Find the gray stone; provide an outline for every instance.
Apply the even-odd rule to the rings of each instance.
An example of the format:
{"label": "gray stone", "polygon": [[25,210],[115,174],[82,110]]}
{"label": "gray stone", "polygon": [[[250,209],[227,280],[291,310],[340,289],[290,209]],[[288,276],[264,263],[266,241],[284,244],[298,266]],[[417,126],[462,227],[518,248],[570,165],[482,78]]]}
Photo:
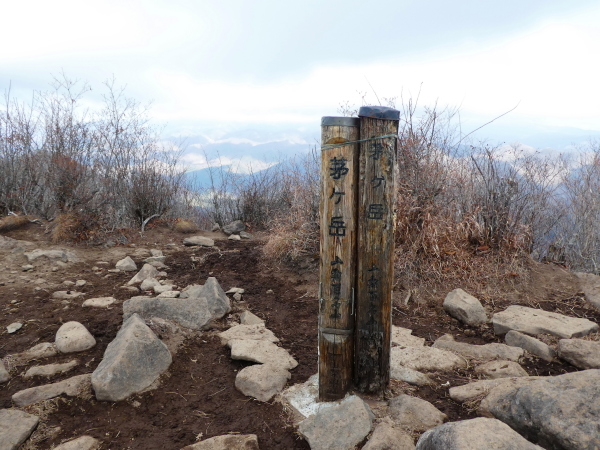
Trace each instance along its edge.
{"label": "gray stone", "polygon": [[61,261],[64,263],[75,260],[74,256],[63,250],[48,250],[36,249],[32,251],[24,253],[27,258],[28,262],[33,262],[39,258],[44,257],[50,260],[55,261]]}
{"label": "gray stone", "polygon": [[555,350],[541,341],[533,337],[524,334],[517,331],[512,330],[505,334],[505,341],[508,345],[522,348],[532,354],[546,361],[552,361],[556,356]]}
{"label": "gray stone", "polygon": [[6,327],[8,333],[11,334],[15,333],[17,331],[22,328],[23,324],[19,322],[14,322],[16,323],[12,323]]}
{"label": "gray stone", "polygon": [[371,436],[366,445],[362,447],[362,450],[414,450],[415,446],[412,439],[409,435],[398,429],[396,429],[390,421],[383,421],[377,424]]}
{"label": "gray stone", "polygon": [[544,334],[545,333],[564,338],[581,337],[598,330],[598,325],[586,319],[575,318],[556,313],[549,312],[542,310],[516,305],[511,305],[504,311],[494,314],[492,318],[492,322],[494,326],[494,332],[498,335],[502,335],[513,330],[532,335]]}
{"label": "gray stone", "polygon": [[151,264],[157,262],[163,264],[165,263],[166,257],[164,256],[152,256],[145,259],[144,262]]}
{"label": "gray stone", "polygon": [[237,294],[235,293],[244,294],[245,292],[246,291],[242,288],[232,287],[225,293],[228,294]]}
{"label": "gray stone", "polygon": [[159,261],[151,261],[147,263],[158,269],[168,269],[168,266],[167,266],[163,263]]}
{"label": "gray stone", "polygon": [[392,419],[397,426],[414,431],[424,431],[434,427],[443,423],[447,417],[446,415],[429,402],[413,396],[402,394],[390,400],[388,410]]}
{"label": "gray stone", "polygon": [[231,302],[219,284],[215,277],[209,277],[203,286],[197,285],[188,286],[184,291],[186,295],[180,295],[181,298],[197,298],[204,297],[207,299],[211,312],[215,318],[220,318],[231,311]]}
{"label": "gray stone", "polygon": [[18,354],[13,355],[14,361],[15,359],[15,364],[20,365],[25,364],[30,361],[36,359],[40,359],[55,356],[58,352],[56,346],[52,343],[39,343],[30,349]]}
{"label": "gray stone", "polygon": [[82,306],[85,307],[97,307],[101,308],[103,307],[107,307],[115,303],[116,299],[113,297],[100,297],[98,298],[92,298],[87,300],[83,302]]}
{"label": "gray stone", "polygon": [[220,225],[218,223],[214,223],[211,228],[211,231],[214,232],[220,231],[221,229]]}
{"label": "gray stone", "polygon": [[152,287],[152,289],[155,293],[156,294],[161,294],[161,293],[174,290],[174,285],[170,284],[160,285],[162,284],[157,284]]}
{"label": "gray stone", "polygon": [[505,344],[493,343],[481,345],[476,345],[459,342],[453,340],[439,339],[434,342],[433,347],[439,349],[448,350],[459,354],[467,358],[483,361],[498,359],[503,359],[513,361],[517,361],[524,353],[523,349],[516,347],[512,347]]}
{"label": "gray stone", "polygon": [[228,435],[216,436],[185,447],[180,450],[259,450],[257,435],[252,434],[248,434],[246,435]]}
{"label": "gray stone", "polygon": [[264,325],[265,321],[252,313],[249,311],[244,311],[240,316],[240,321],[242,325]]}
{"label": "gray stone", "polygon": [[411,335],[413,330],[392,325],[392,335],[391,340],[392,344],[397,346],[414,347],[423,347],[426,339]]}
{"label": "gray stone", "polygon": [[526,377],[530,375],[517,363],[513,361],[497,360],[480,365],[475,368],[475,373],[482,375],[490,379],[517,377]]}
{"label": "gray stone", "polygon": [[34,366],[28,369],[26,373],[22,377],[26,379],[31,378],[36,376],[49,377],[53,376],[60,373],[64,373],[70,370],[78,365],[80,363],[76,360],[73,360],[66,363],[52,364],[41,366]]}
{"label": "gray stone", "polygon": [[70,440],[59,445],[53,448],[53,450],[96,450],[100,448],[101,442],[98,440],[90,436],[85,435],[79,437],[75,439]]}
{"label": "gray stone", "polygon": [[158,270],[153,266],[149,264],[144,264],[143,268],[126,284],[129,286],[140,283],[145,280],[151,278],[155,278],[158,274]]}
{"label": "gray stone", "polygon": [[297,361],[284,349],[271,342],[264,340],[257,340],[251,339],[239,340],[235,339],[228,342],[231,349],[231,358],[235,360],[244,360],[259,363],[268,364],[274,367],[280,367],[284,369],[293,369],[298,365]]}
{"label": "gray stone", "polygon": [[223,232],[228,235],[234,234],[238,234],[242,231],[244,231],[246,227],[244,223],[240,220],[236,220],[223,227]]}
{"label": "gray stone", "polygon": [[507,425],[498,420],[489,418],[476,418],[468,420],[447,423],[436,427],[424,433],[417,442],[416,450],[481,450],[485,449],[504,450],[544,450],[544,449],[528,441]]}
{"label": "gray stone", "polygon": [[272,342],[278,342],[279,340],[272,332],[263,325],[259,324],[255,325],[236,325],[223,332],[219,333],[219,336],[223,345],[230,345],[229,342],[236,339],[247,339],[266,340]]}
{"label": "gray stone", "polygon": [[76,291],[57,291],[52,294],[52,298],[56,299],[69,300],[77,299],[78,298],[84,296],[84,294],[80,292]]}
{"label": "gray stone", "polygon": [[492,390],[502,386],[506,389],[511,389],[515,387],[521,386],[544,377],[529,377],[518,377],[502,378],[478,381],[459,386],[456,386],[449,389],[449,394],[452,399],[458,402],[470,401],[480,397],[484,397]]}
{"label": "gray stone", "polygon": [[38,386],[19,391],[12,396],[12,400],[17,406],[21,407],[54,398],[63,394],[72,397],[84,394],[89,388],[90,374],[85,374],[72,377],[56,383]]}
{"label": "gray stone", "polygon": [[578,278],[580,282],[581,288],[584,294],[586,300],[600,310],[600,276],[594,274],[588,273],[576,272],[575,274]]}
{"label": "gray stone", "polygon": [[0,449],[5,450],[17,450],[21,444],[26,441],[37,426],[39,422],[39,417],[16,409],[0,409]]}
{"label": "gray stone", "polygon": [[160,282],[154,278],[148,278],[141,282],[140,286],[140,290],[144,291],[153,290],[155,286],[161,286]]}
{"label": "gray stone", "polygon": [[563,339],[559,341],[558,350],[559,357],[564,360],[581,369],[600,369],[600,341],[590,341],[579,339]]}
{"label": "gray stone", "polygon": [[233,240],[237,241],[241,240],[241,237],[239,235],[235,234],[231,234],[230,236],[229,234],[228,240]]}
{"label": "gray stone", "polygon": [[123,319],[128,320],[132,315],[137,314],[146,319],[150,319],[154,317],[173,321],[186,328],[198,330],[207,329],[211,324],[214,316],[211,312],[207,299],[203,297],[197,298],[185,299],[138,297],[133,297],[123,303]]}
{"label": "gray stone", "polygon": [[245,368],[239,371],[235,380],[235,387],[246,396],[252,397],[262,402],[267,402],[277,394],[282,391],[291,375],[287,370],[280,367],[263,364],[257,364]]}
{"label": "gray stone", "polygon": [[239,234],[240,238],[245,239],[252,239],[253,237],[253,235],[244,231],[240,231]]}
{"label": "gray stone", "polygon": [[183,241],[183,245],[188,246],[196,246],[213,247],[214,245],[214,240],[207,237],[201,236],[190,236],[192,237],[185,238]]}
{"label": "gray stone", "polygon": [[94,338],[88,330],[80,323],[73,320],[62,325],[56,333],[55,344],[59,352],[66,353],[78,352],[87,350],[95,346],[96,342]]}
{"label": "gray stone", "polygon": [[489,412],[531,441],[550,449],[567,449],[572,450],[600,448],[600,370],[591,369],[562,375],[544,378],[513,389],[498,396],[487,405]]}
{"label": "gray stone", "polygon": [[129,256],[128,256],[116,262],[115,268],[121,271],[128,272],[132,272],[138,270],[137,266],[133,259]]}
{"label": "gray stone", "polygon": [[86,285],[87,283],[87,281],[85,280],[76,280],[75,285],[77,287],[82,287]]}
{"label": "gray stone", "polygon": [[25,265],[24,265],[21,267],[24,272],[28,271],[32,271],[35,267],[33,265],[29,264]]}
{"label": "gray stone", "polygon": [[448,371],[468,366],[465,359],[448,351],[430,347],[391,347],[391,362],[392,366],[397,364],[414,370],[427,372]]}
{"label": "gray stone", "polygon": [[163,253],[163,251],[159,249],[151,249],[150,252],[151,256],[154,257],[160,257],[164,256]]}
{"label": "gray stone", "polygon": [[113,341],[108,345],[103,358],[91,377],[92,385],[98,400],[120,401],[133,394],[142,391],[154,383],[161,374],[167,370],[172,361],[171,355],[165,344],[160,341],[152,331],[136,313],[126,320]]}
{"label": "gray stone", "polygon": [[403,366],[399,364],[395,364],[394,364],[393,360],[390,366],[390,377],[393,379],[400,380],[410,384],[419,386],[430,385],[434,384],[432,379],[426,375],[418,371]]}
{"label": "gray stone", "polygon": [[447,294],[443,303],[443,308],[449,315],[466,324],[473,326],[482,324],[487,322],[488,320],[485,310],[479,300],[461,289],[455,289]]}
{"label": "gray stone", "polygon": [[9,380],[10,379],[10,375],[5,366],[3,361],[0,358],[0,383],[3,383]]}
{"label": "gray stone", "polygon": [[169,299],[173,299],[179,297],[180,293],[179,291],[175,290],[167,290],[162,292],[156,297],[162,299],[164,298]]}
{"label": "gray stone", "polygon": [[352,450],[371,432],[373,421],[373,414],[365,402],[357,396],[350,396],[335,406],[322,410],[302,421],[299,426],[298,431],[308,442],[312,450]]}

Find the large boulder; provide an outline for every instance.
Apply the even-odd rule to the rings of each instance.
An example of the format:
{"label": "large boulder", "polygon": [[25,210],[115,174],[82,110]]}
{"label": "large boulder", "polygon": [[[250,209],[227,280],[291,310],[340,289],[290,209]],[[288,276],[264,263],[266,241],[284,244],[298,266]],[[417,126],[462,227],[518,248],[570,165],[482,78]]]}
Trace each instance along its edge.
{"label": "large boulder", "polygon": [[546,377],[496,395],[491,392],[487,399],[487,410],[495,417],[507,424],[526,438],[548,449],[567,449],[572,450],[600,448],[600,370],[591,369],[552,377]]}
{"label": "large boulder", "polygon": [[579,339],[563,339],[559,341],[558,351],[560,358],[567,361],[576,367],[583,369],[600,369],[600,341],[590,341]]}
{"label": "large boulder", "polygon": [[429,430],[422,435],[416,444],[416,450],[481,450],[485,449],[504,450],[545,450],[528,441],[501,421],[489,418],[477,418],[468,420],[447,423]]}
{"label": "large boulder", "polygon": [[478,325],[485,323],[488,321],[487,315],[484,308],[478,299],[459,288],[460,289],[455,289],[447,294],[444,300],[443,305],[444,310],[451,316],[464,323],[471,326]]}
{"label": "large boulder", "polygon": [[234,234],[238,234],[243,231],[244,231],[246,227],[244,223],[240,220],[236,220],[224,226],[222,230],[225,234],[229,235]]}
{"label": "large boulder", "polygon": [[39,423],[39,417],[16,409],[0,409],[0,448],[3,450],[17,450],[21,444],[27,440]]}
{"label": "large boulder", "polygon": [[129,256],[128,256],[116,262],[115,268],[121,271],[127,272],[131,271],[135,271],[137,270],[137,266],[133,259]]}
{"label": "large boulder", "polygon": [[92,386],[98,400],[119,401],[150,386],[161,374],[167,370],[172,361],[171,355],[165,344],[160,341],[152,331],[137,314],[133,314],[123,324],[116,337],[107,347],[102,360],[92,375]]}
{"label": "large boulder", "polygon": [[230,300],[219,284],[215,277],[208,277],[204,285],[195,285],[189,286],[180,294],[180,298],[206,298],[212,315],[216,318],[220,318],[231,311],[231,304]]}
{"label": "large boulder", "polygon": [[155,298],[143,297],[134,297],[128,300],[123,303],[123,319],[128,320],[132,315],[136,314],[145,319],[150,319],[154,317],[173,321],[186,328],[197,330],[203,330],[209,328],[214,317],[210,309],[207,299],[203,297],[191,299],[165,298]]}

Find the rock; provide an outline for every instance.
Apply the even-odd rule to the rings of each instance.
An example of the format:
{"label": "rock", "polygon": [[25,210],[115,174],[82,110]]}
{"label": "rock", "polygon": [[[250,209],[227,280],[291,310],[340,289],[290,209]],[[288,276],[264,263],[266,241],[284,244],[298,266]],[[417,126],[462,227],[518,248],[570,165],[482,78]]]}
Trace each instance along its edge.
{"label": "rock", "polygon": [[371,436],[366,445],[362,447],[362,450],[414,450],[415,446],[411,437],[407,434],[400,430],[396,429],[390,421],[383,421],[377,424]]}
{"label": "rock", "polygon": [[522,348],[532,354],[546,361],[552,361],[556,356],[556,351],[546,344],[539,340],[530,336],[521,333],[517,331],[512,330],[505,334],[505,341],[508,345]]}
{"label": "rock", "polygon": [[70,370],[78,365],[80,363],[76,360],[73,360],[66,363],[43,365],[45,366],[34,366],[28,369],[23,378],[28,379],[37,376],[49,377],[60,373],[64,373]]}
{"label": "rock", "polygon": [[40,359],[55,356],[58,352],[56,346],[52,343],[40,343],[31,348],[24,352],[17,354],[13,355],[16,364],[21,365],[26,363],[34,359]]}
{"label": "rock", "polygon": [[0,383],[3,383],[9,380],[10,379],[10,375],[5,366],[3,361],[0,358]]}
{"label": "rock", "polygon": [[237,325],[223,332],[219,333],[219,336],[223,345],[229,345],[230,340],[241,339],[247,339],[266,340],[272,342],[279,342],[279,339],[268,329],[263,325],[258,324],[256,325]]}
{"label": "rock", "polygon": [[207,237],[201,236],[190,236],[192,237],[185,238],[183,241],[183,245],[188,246],[196,246],[213,247],[214,245],[214,240]]}
{"label": "rock", "polygon": [[482,324],[488,321],[487,315],[482,305],[478,299],[461,289],[455,289],[448,293],[443,303],[443,308],[449,315],[466,324],[473,326]]}
{"label": "rock", "polygon": [[390,377],[393,379],[400,380],[410,384],[419,386],[430,385],[434,384],[432,379],[426,375],[420,372],[401,365],[392,363],[390,366]]}
{"label": "rock", "polygon": [[85,280],[76,280],[75,285],[77,287],[82,287],[86,285],[87,283],[87,281]]}
{"label": "rock", "polygon": [[524,353],[523,349],[516,347],[512,347],[505,344],[493,343],[481,345],[476,345],[459,342],[453,340],[439,339],[433,343],[433,348],[448,350],[459,354],[467,358],[483,361],[498,359],[503,359],[513,361],[517,361]]}
{"label": "rock", "polygon": [[496,360],[480,365],[475,368],[475,373],[483,375],[490,379],[517,377],[526,377],[530,375],[516,362],[503,360]]}
{"label": "rock", "polygon": [[223,227],[223,232],[228,235],[234,234],[238,234],[242,231],[244,231],[246,227],[244,223],[240,220],[236,220]]}
{"label": "rock", "polygon": [[297,361],[284,349],[271,342],[264,340],[255,340],[251,339],[241,340],[234,339],[229,341],[228,345],[231,347],[231,358],[235,360],[244,360],[259,363],[268,364],[274,367],[280,367],[284,369],[293,369],[298,365]]}
{"label": "rock", "polygon": [[19,391],[12,396],[13,402],[20,407],[47,400],[64,394],[65,395],[72,397],[84,394],[89,388],[90,374],[85,374],[72,377],[56,383],[38,386]]}
{"label": "rock", "polygon": [[76,285],[75,284],[75,282],[68,280],[66,280],[62,282],[63,285],[68,287]]}
{"label": "rock", "polygon": [[447,416],[430,403],[419,398],[403,394],[390,400],[388,408],[390,416],[396,425],[400,427],[415,431],[424,431],[434,427],[443,423]]}
{"label": "rock", "polygon": [[264,327],[265,321],[261,319],[249,311],[244,311],[240,316],[240,321],[242,325],[263,325]]}
{"label": "rock", "polygon": [[162,264],[164,264],[166,257],[164,256],[152,256],[145,259],[144,262],[151,264],[156,262]]}
{"label": "rock", "polygon": [[15,333],[17,331],[22,328],[23,324],[19,322],[14,322],[16,323],[12,323],[6,327],[8,333],[11,334]]}
{"label": "rock", "polygon": [[197,298],[204,297],[207,299],[211,312],[215,318],[220,318],[231,311],[231,302],[219,284],[215,277],[209,277],[203,286],[195,285],[189,286],[183,291],[187,294],[182,298]]}
{"label": "rock", "polygon": [[24,254],[27,258],[28,262],[33,262],[39,258],[44,257],[50,260],[55,261],[62,261],[64,264],[70,261],[74,262],[76,259],[73,255],[63,250],[48,250],[36,249],[30,252],[25,252]]}
{"label": "rock", "polygon": [[569,317],[561,314],[544,311],[544,310],[515,305],[511,305],[504,311],[494,314],[492,318],[495,334],[501,335],[513,330],[532,335],[547,333],[563,338],[581,337],[598,330],[598,325],[586,319]]}
{"label": "rock", "polygon": [[162,292],[156,297],[159,298],[166,298],[171,299],[179,297],[180,293],[179,291],[175,290],[167,290]]}
{"label": "rock", "polygon": [[165,285],[157,284],[153,286],[152,289],[155,293],[156,294],[161,294],[161,293],[174,290],[174,285],[170,284]]}
{"label": "rock", "polygon": [[143,280],[140,285],[140,290],[145,291],[152,290],[157,286],[161,286],[160,282],[154,278],[150,278]]}
{"label": "rock", "polygon": [[158,274],[158,270],[150,264],[144,264],[143,268],[126,284],[129,286],[140,283],[145,280],[151,278],[155,278]]}
{"label": "rock", "polygon": [[373,414],[365,402],[357,396],[350,396],[335,406],[322,410],[316,414],[309,417],[300,423],[298,431],[308,442],[312,450],[352,450],[368,435],[372,428]]}
{"label": "rock", "polygon": [[214,223],[211,228],[211,231],[214,232],[220,231],[221,229],[220,225],[218,223]]}
{"label": "rock", "polygon": [[57,291],[52,294],[52,298],[56,299],[69,300],[76,299],[80,297],[84,296],[84,294],[80,292],[74,291]]}
{"label": "rock", "polygon": [[465,359],[448,351],[430,347],[391,347],[391,366],[400,365],[414,370],[435,372],[438,371],[450,371],[458,368],[462,368],[467,366]]}
{"label": "rock", "polygon": [[226,294],[237,294],[235,293],[244,294],[245,292],[245,290],[241,288],[233,287],[226,292]]}
{"label": "rock", "polygon": [[215,317],[211,312],[208,301],[205,297],[185,299],[139,297],[133,297],[123,303],[123,319],[128,320],[132,315],[137,314],[145,319],[149,319],[156,317],[175,322],[184,327],[197,330],[207,329],[210,325]]}
{"label": "rock", "polygon": [[53,448],[53,450],[96,450],[100,448],[101,442],[94,438],[90,436],[85,435],[79,437],[75,439],[70,440],[59,445]]}
{"label": "rock", "polygon": [[163,263],[159,261],[151,261],[147,263],[158,269],[168,269],[168,266],[167,266]]}
{"label": "rock", "polygon": [[563,339],[559,341],[558,348],[558,353],[560,358],[567,361],[576,367],[582,369],[600,369],[600,341],[590,341],[579,339]]}
{"label": "rock", "polygon": [[39,417],[16,409],[0,409],[0,448],[3,450],[15,450],[19,448],[22,443],[26,441],[37,426],[39,422]]}
{"label": "rock", "polygon": [[26,272],[27,271],[32,271],[35,267],[33,265],[29,264],[25,265],[24,265],[21,267],[22,271]]}
{"label": "rock", "polygon": [[584,294],[586,300],[600,310],[600,276],[594,274],[588,273],[576,272],[575,274],[578,278],[580,282],[581,288]]}
{"label": "rock", "polygon": [[95,346],[96,342],[94,338],[88,330],[80,323],[73,320],[62,325],[56,333],[55,344],[59,352],[64,353],[70,353],[84,351],[89,349]]}
{"label": "rock", "polygon": [[489,412],[528,439],[546,448],[559,449],[589,449],[600,448],[600,435],[599,431],[600,417],[600,370],[591,369],[552,377],[545,377],[520,387],[516,387],[490,400],[488,404]]}
{"label": "rock", "polygon": [[92,385],[98,400],[119,401],[150,386],[163,372],[167,370],[172,361],[171,355],[165,344],[160,341],[152,331],[137,314],[133,314],[123,324],[116,337],[107,347],[102,360],[91,376]]}
{"label": "rock", "polygon": [[160,257],[164,256],[163,251],[159,249],[151,249],[150,252],[151,256],[154,257]]}
{"label": "rock", "polygon": [[410,347],[424,347],[425,339],[420,337],[412,336],[412,330],[392,325],[392,335],[391,339],[392,345]]}
{"label": "rock", "polygon": [[245,239],[252,239],[253,237],[253,235],[244,231],[240,231],[239,234],[240,238]]}
{"label": "rock", "polygon": [[125,257],[125,258],[120,260],[116,263],[115,268],[121,271],[127,272],[134,271],[138,270],[137,266],[133,259],[129,256]]}
{"label": "rock", "polygon": [[97,298],[92,298],[87,300],[83,302],[82,306],[85,307],[107,307],[115,303],[116,299],[113,297],[101,297]]}
{"label": "rock", "polygon": [[245,368],[239,371],[235,380],[235,387],[245,395],[255,398],[260,401],[267,402],[277,394],[282,391],[291,375],[288,371],[280,367],[273,366],[262,364],[256,364]]}
{"label": "rock", "polygon": [[180,450],[259,450],[257,435],[252,434],[248,434],[246,435],[228,435],[216,436],[185,447]]}
{"label": "rock", "polygon": [[507,425],[497,419],[483,418],[471,419],[443,424],[425,432],[417,442],[416,450],[480,450],[484,449],[505,450],[544,450],[528,441]]}
{"label": "rock", "polygon": [[233,294],[233,297],[235,301],[241,301],[242,297],[242,294],[238,293],[234,293],[236,294]]}
{"label": "rock", "polygon": [[235,234],[231,234],[230,236],[229,234],[228,240],[234,240],[238,241],[242,239],[241,238],[239,235]]}
{"label": "rock", "polygon": [[479,397],[487,395],[491,391],[501,386],[510,389],[517,386],[522,386],[533,381],[543,378],[531,376],[529,377],[520,377],[502,378],[478,381],[459,386],[456,386],[449,389],[449,395],[454,401],[461,402],[470,401]]}

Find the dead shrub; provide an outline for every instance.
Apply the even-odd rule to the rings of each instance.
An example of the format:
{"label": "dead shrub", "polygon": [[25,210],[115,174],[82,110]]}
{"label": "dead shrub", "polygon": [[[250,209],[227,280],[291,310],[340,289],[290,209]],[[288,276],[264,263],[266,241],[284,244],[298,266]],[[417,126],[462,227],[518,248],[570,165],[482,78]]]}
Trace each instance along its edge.
{"label": "dead shrub", "polygon": [[76,215],[72,213],[58,215],[54,222],[54,225],[51,231],[51,240],[53,243],[57,243],[77,240],[78,234],[82,227],[82,224]]}
{"label": "dead shrub", "polygon": [[184,219],[177,219],[173,225],[173,230],[180,233],[185,234],[193,233],[199,231],[199,227],[192,221]]}
{"label": "dead shrub", "polygon": [[19,216],[11,215],[0,219],[0,232],[5,232],[20,228],[30,223],[30,217],[26,216]]}

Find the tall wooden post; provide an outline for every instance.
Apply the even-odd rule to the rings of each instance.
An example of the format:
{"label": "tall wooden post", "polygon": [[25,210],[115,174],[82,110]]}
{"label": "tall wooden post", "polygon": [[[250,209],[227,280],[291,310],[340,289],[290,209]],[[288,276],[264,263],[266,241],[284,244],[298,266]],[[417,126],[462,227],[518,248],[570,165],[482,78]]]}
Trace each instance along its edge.
{"label": "tall wooden post", "polygon": [[[355,367],[354,379],[356,387],[359,391],[367,393],[380,393],[388,386],[390,377],[391,315],[391,296],[393,280],[395,185],[395,172],[399,111],[385,107],[366,106],[359,109],[361,140],[369,139],[360,144],[360,162],[358,214],[358,258],[357,269]],[[387,135],[392,137],[370,140],[374,138]]]}
{"label": "tall wooden post", "polygon": [[356,263],[356,240],[357,236],[356,215],[358,164],[358,144],[339,145],[346,142],[357,141],[359,137],[359,119],[346,117],[322,117],[321,187],[320,220],[320,288],[319,329],[319,400],[336,400],[344,397],[352,382],[354,339],[354,318],[353,303]]}

